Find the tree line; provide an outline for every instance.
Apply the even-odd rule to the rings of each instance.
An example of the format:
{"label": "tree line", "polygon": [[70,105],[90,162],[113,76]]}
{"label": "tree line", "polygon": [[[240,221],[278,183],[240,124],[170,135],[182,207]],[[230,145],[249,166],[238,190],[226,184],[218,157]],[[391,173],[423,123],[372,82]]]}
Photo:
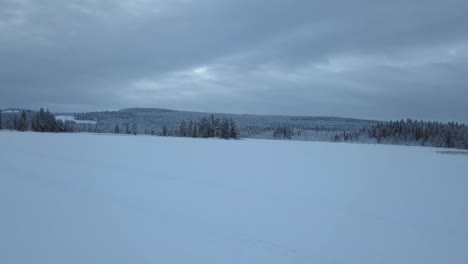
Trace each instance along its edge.
{"label": "tree line", "polygon": [[293,129],[291,127],[287,126],[277,126],[273,132],[273,138],[276,139],[292,139],[292,138],[294,135],[295,134]]}
{"label": "tree line", "polygon": [[13,120],[5,120],[4,122],[2,114],[0,111],[0,129],[7,129],[20,131],[24,131],[28,130],[28,123],[25,111],[22,111],[19,118],[15,113],[14,118]]}
{"label": "tree line", "polygon": [[370,140],[379,144],[415,145],[448,148],[468,149],[468,126],[454,122],[450,122],[446,124],[438,122],[422,121],[408,119],[399,121],[381,122],[377,123],[367,128],[363,128],[357,131],[351,131],[339,133],[332,136],[331,140],[337,142],[366,142]]}
{"label": "tree line", "polygon": [[[3,120],[2,112],[0,110],[0,129],[7,129],[21,131],[50,132],[69,132],[82,131],[82,126],[87,127],[89,132],[112,132],[116,134],[132,134],[134,135],[141,134],[136,123],[130,123],[116,124],[111,131],[100,129],[99,122],[91,127],[87,124],[81,125],[75,124],[74,122],[57,120],[53,114],[48,110],[41,109],[37,112],[33,113],[28,116],[27,112],[23,110],[19,116],[15,113],[12,118],[10,114],[7,121]],[[164,125],[159,133],[152,131],[145,130],[144,134],[150,135],[171,136],[182,137],[207,138],[238,139],[240,136],[238,125],[231,119],[219,119],[212,115],[208,118],[204,117],[197,121],[182,121],[177,127],[169,129]]]}
{"label": "tree line", "polygon": [[0,114],[0,129],[6,129],[20,131],[50,132],[73,132],[69,125],[59,120],[56,120],[54,115],[49,112],[49,110],[44,110],[42,107],[38,112],[34,114],[30,117],[28,117],[26,111],[22,110],[19,118],[16,112],[12,120],[4,120],[1,111]]}
{"label": "tree line", "polygon": [[378,143],[407,144],[415,144],[424,146],[428,146],[450,148],[468,149],[468,128],[466,125],[453,122],[446,124],[435,122],[417,121],[409,119],[405,121],[405,120],[386,122],[382,122],[375,125],[368,129],[369,138],[374,138]]}
{"label": "tree line", "polygon": [[[177,124],[166,123],[155,127],[145,127],[142,121],[131,119],[137,123],[102,123],[98,121],[94,124],[83,124],[67,121],[56,120],[55,116],[47,110],[41,108],[38,112],[30,111],[10,111],[0,112],[0,129],[5,129],[21,131],[54,132],[87,132],[129,134],[141,134],[165,136],[203,138],[212,138],[235,139],[240,137],[239,126],[231,119],[224,118],[220,120],[213,115],[196,120],[181,121]],[[330,130],[328,134],[323,134],[326,141],[343,142],[360,142],[386,144],[415,145],[450,148],[468,149],[468,126],[454,122],[446,123],[408,120],[381,122],[370,124],[365,123],[360,128],[355,126],[347,130],[341,127],[335,130]],[[263,127],[262,133],[276,139],[287,139],[300,138],[305,129],[287,124],[278,124],[273,126]],[[89,116],[84,115],[79,117],[79,120],[89,120]],[[245,135],[248,125],[243,127],[243,135]]]}
{"label": "tree line", "polygon": [[162,136],[192,137],[193,138],[210,138],[233,139],[238,139],[240,136],[239,130],[237,124],[231,119],[222,119],[216,118],[212,114],[210,118],[204,117],[197,121],[189,120],[191,121],[182,121],[176,129],[170,130],[164,125],[160,134]]}

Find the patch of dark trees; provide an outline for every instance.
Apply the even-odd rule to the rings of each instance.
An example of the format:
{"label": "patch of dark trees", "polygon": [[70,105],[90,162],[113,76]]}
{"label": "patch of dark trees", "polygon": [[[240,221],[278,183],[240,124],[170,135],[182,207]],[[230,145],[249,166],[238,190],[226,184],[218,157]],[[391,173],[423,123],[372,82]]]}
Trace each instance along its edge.
{"label": "patch of dark trees", "polygon": [[197,121],[189,120],[191,121],[182,121],[176,129],[172,130],[168,130],[164,125],[160,134],[162,136],[190,137],[195,138],[210,138],[233,139],[238,139],[240,136],[239,130],[237,124],[231,119],[223,119],[215,118],[212,114],[210,118],[204,117]]}
{"label": "patch of dark trees", "polygon": [[363,128],[357,131],[344,131],[340,133],[337,133],[331,137],[331,141],[334,142],[362,142],[369,138],[366,128]]}
{"label": "patch of dark trees", "polygon": [[46,112],[42,107],[38,113],[37,113],[32,117],[31,126],[32,131],[41,132],[53,132],[57,133],[62,132],[73,132],[70,126],[69,126],[65,123],[59,120],[56,120],[54,115],[49,112],[48,109]]}
{"label": "patch of dark trees", "polygon": [[4,120],[3,117],[2,113],[0,113],[0,129],[7,129],[11,130],[24,131],[28,130],[29,125],[28,124],[27,117],[25,111],[22,111],[19,117],[15,112],[14,119],[10,120]]}
{"label": "patch of dark trees", "polygon": [[275,128],[273,132],[273,138],[276,139],[292,139],[292,138],[295,134],[293,129],[291,127],[287,126],[279,126]]}
{"label": "patch of dark trees", "polygon": [[468,149],[468,126],[454,122],[444,123],[437,122],[419,121],[408,119],[399,121],[381,122],[358,131],[344,132],[336,134],[332,137],[332,141],[339,142],[337,141],[365,142],[367,138],[377,143],[382,144],[411,145],[447,148]]}
{"label": "patch of dark trees", "polygon": [[[190,120],[188,121],[183,120],[179,125],[174,128],[169,128],[164,125],[161,130],[162,131],[157,132],[153,130],[145,130],[144,134],[149,135],[156,135],[168,137],[180,137],[203,138],[239,139],[240,136],[239,129],[236,123],[231,119],[222,119],[216,118],[212,114],[210,118],[204,117],[197,121]],[[136,124],[124,123],[122,126],[115,125],[113,132],[116,134],[138,134],[138,129]]]}
{"label": "patch of dark trees", "polygon": [[[135,123],[129,124],[131,123],[125,123],[122,125],[122,129],[118,124],[116,125],[115,125],[113,133],[118,134],[123,134],[132,135],[130,134],[137,135],[138,133],[137,124]],[[154,130],[151,134],[151,135],[155,135]],[[149,133],[144,133],[147,134]]]}
{"label": "patch of dark trees", "polygon": [[50,132],[56,132],[54,133],[65,132],[73,132],[69,125],[59,120],[56,120],[54,115],[49,112],[49,110],[45,110],[42,108],[37,112],[28,117],[27,112],[23,110],[19,116],[15,112],[12,120],[3,120],[2,114],[0,112],[0,129],[6,129],[20,131]]}
{"label": "patch of dark trees", "polygon": [[416,121],[409,119],[408,120],[394,121],[376,124],[367,131],[370,138],[375,138],[378,143],[394,143],[407,144],[416,143],[417,145],[438,147],[449,148],[468,149],[468,128],[466,125],[453,122],[446,124],[435,122]]}
{"label": "patch of dark trees", "polygon": [[[209,118],[205,117],[197,121],[182,121],[178,127],[169,130],[165,125],[160,132],[150,131],[145,130],[145,134],[150,135],[185,137],[206,138],[239,139],[240,135],[237,124],[231,119],[223,119],[215,118],[213,115]],[[56,119],[54,115],[47,110],[41,109],[37,112],[33,112],[28,116],[26,111],[8,113],[8,117],[5,121],[0,110],[0,129],[6,129],[20,131],[51,132],[59,133],[64,132],[69,132],[82,131],[74,122],[68,121],[64,122]],[[125,123],[120,126],[116,124],[112,132],[118,134],[129,134],[138,135],[139,131],[136,123]],[[83,125],[88,128],[88,132],[102,132],[97,125]],[[87,120],[84,118],[79,118],[79,120]]]}

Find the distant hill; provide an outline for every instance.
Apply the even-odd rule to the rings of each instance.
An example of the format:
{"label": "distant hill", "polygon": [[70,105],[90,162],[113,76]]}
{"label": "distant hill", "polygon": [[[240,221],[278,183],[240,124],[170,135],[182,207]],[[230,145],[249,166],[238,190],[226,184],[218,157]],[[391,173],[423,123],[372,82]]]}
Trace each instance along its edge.
{"label": "distant hill", "polygon": [[130,108],[117,111],[108,111],[81,113],[60,113],[61,116],[66,115],[70,115],[79,120],[90,120],[97,121],[98,131],[105,132],[112,132],[116,125],[121,127],[127,124],[136,124],[138,132],[141,134],[160,133],[164,127],[172,131],[176,130],[182,121],[197,121],[204,117],[209,117],[212,115],[216,118],[234,120],[240,128],[241,136],[251,138],[273,138],[273,132],[279,127],[286,127],[296,131],[293,139],[330,141],[331,136],[338,132],[356,132],[377,123],[379,121],[334,117],[294,116],[234,114],[218,113],[183,111],[154,108]]}

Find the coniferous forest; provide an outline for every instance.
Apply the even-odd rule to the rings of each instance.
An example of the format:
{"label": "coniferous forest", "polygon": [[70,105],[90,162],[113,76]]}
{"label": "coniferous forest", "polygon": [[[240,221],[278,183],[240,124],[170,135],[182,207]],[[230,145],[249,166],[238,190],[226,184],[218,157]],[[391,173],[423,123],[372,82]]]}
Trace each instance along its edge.
{"label": "coniferous forest", "polygon": [[446,123],[427,121],[404,120],[385,122],[351,119],[308,117],[288,117],[266,116],[232,115],[220,114],[220,118],[210,114],[167,110],[145,109],[133,109],[110,112],[102,112],[74,114],[68,119],[60,119],[58,115],[42,108],[38,111],[24,110],[14,110],[0,111],[0,129],[23,131],[48,132],[83,132],[124,134],[135,135],[140,134],[161,136],[201,138],[219,138],[224,139],[253,138],[345,142],[425,146],[447,148],[468,149],[468,125],[452,122]]}
{"label": "coniferous forest", "polygon": [[428,146],[448,148],[468,149],[468,128],[466,125],[453,122],[446,124],[437,122],[415,121],[410,119],[401,121],[381,122],[371,127],[368,131],[369,138],[376,139],[377,143],[398,144],[412,144],[424,146]]}

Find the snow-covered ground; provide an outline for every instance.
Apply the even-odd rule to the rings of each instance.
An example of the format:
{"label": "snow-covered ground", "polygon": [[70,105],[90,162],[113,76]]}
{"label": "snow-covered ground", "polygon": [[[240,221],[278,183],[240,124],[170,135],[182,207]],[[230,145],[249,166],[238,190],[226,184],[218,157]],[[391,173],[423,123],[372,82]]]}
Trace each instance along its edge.
{"label": "snow-covered ground", "polygon": [[95,124],[98,122],[91,120],[77,120],[73,117],[75,116],[67,115],[59,115],[54,117],[56,118],[54,119],[64,122],[68,121],[80,124]]}
{"label": "snow-covered ground", "polygon": [[430,148],[257,140],[232,141],[132,136],[77,134],[51,134],[0,132],[0,263],[45,263],[113,263],[217,263],[287,263],[426,264],[437,263],[468,264],[468,155],[443,155]]}

